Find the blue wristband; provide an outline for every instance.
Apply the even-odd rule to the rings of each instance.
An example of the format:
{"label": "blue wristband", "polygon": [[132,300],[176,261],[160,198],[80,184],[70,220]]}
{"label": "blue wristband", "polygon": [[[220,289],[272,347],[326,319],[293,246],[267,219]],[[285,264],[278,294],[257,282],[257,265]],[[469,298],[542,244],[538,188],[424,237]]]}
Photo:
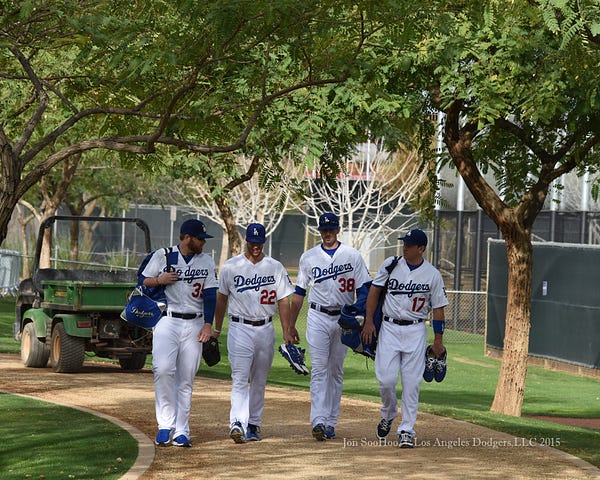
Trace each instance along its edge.
{"label": "blue wristband", "polygon": [[438,334],[442,334],[444,333],[445,325],[445,321],[443,320],[433,320],[432,323],[434,333]]}
{"label": "blue wristband", "polygon": [[294,293],[301,296],[306,296],[306,289],[304,289],[298,286],[295,287],[295,291]]}

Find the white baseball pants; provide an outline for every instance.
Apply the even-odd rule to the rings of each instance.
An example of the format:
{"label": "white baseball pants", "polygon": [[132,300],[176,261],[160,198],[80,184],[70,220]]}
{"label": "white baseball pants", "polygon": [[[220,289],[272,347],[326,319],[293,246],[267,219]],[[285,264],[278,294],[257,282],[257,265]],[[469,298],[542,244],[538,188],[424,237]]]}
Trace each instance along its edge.
{"label": "white baseball pants", "polygon": [[342,344],[340,327],[337,322],[340,316],[330,315],[312,309],[308,309],[306,337],[309,349],[311,364],[310,393],[311,401],[310,422],[313,427],[320,423],[326,426],[334,426],[338,423],[343,384],[343,366],[348,347]]}
{"label": "white baseball pants", "polygon": [[188,320],[164,316],[153,329],[153,357],[152,366],[154,377],[155,401],[156,417],[159,429],[169,429],[173,431],[173,438],[183,434],[189,438],[190,434],[189,421],[194,380],[200,364],[202,351],[202,346],[197,337],[204,323],[203,318]]}
{"label": "white baseball pants", "polygon": [[383,321],[381,327],[379,335],[375,361],[375,371],[379,386],[382,403],[381,410],[382,419],[394,419],[398,414],[398,405],[396,389],[399,373],[401,377],[402,392],[401,397],[401,409],[402,419],[398,427],[398,433],[403,430],[415,435],[414,427],[417,417],[420,385],[423,377],[427,334],[425,323],[403,326]]}
{"label": "white baseball pants", "polygon": [[254,326],[230,321],[227,340],[228,356],[231,367],[232,388],[231,393],[230,425],[237,421],[241,422],[245,430],[249,423],[257,426],[261,425],[264,408],[265,392],[267,378],[271,368],[274,356],[275,330],[272,322],[261,326]]}

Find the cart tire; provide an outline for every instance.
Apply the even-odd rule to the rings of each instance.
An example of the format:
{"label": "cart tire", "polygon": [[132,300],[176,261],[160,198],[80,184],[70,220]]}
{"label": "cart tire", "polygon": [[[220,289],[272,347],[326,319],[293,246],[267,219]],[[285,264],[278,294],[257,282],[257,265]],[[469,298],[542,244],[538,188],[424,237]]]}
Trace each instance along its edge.
{"label": "cart tire", "polygon": [[119,358],[119,362],[123,370],[140,370],[145,367],[146,359],[146,354],[137,352],[134,352],[131,357],[123,358]]}
{"label": "cart tire", "polygon": [[79,371],[83,365],[85,352],[85,339],[68,335],[63,323],[61,322],[56,324],[53,330],[52,335],[50,358],[51,365],[54,371],[58,373],[71,373]]}
{"label": "cart tire", "polygon": [[26,367],[39,368],[47,367],[48,360],[50,355],[50,351],[47,345],[37,337],[34,324],[31,321],[24,326],[21,337],[21,358],[23,363]]}

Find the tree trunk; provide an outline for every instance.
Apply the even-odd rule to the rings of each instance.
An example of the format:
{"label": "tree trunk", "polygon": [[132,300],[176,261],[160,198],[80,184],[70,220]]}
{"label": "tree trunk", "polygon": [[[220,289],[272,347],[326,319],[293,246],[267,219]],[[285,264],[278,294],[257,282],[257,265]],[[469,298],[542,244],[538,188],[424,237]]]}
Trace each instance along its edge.
{"label": "tree trunk", "polygon": [[22,168],[20,162],[12,156],[12,150],[8,140],[4,137],[2,128],[0,131],[0,158],[2,174],[0,178],[0,245],[2,245],[6,239],[8,230],[8,226],[13,214],[13,212],[21,195],[18,191],[18,187]]}
{"label": "tree trunk", "polygon": [[513,224],[511,228],[503,228],[503,234],[507,248],[508,270],[508,292],[503,356],[495,395],[491,408],[492,412],[515,416],[521,416],[525,385],[527,365],[530,323],[531,288],[533,265],[533,251],[530,233],[518,225]]}
{"label": "tree trunk", "polygon": [[229,242],[227,232],[225,229],[224,232],[222,240],[221,253],[218,265],[222,265],[229,257]]}
{"label": "tree trunk", "polygon": [[[52,255],[51,248],[52,243],[53,228],[51,227],[44,230],[43,234],[42,247],[40,253],[39,264],[39,268],[51,268],[51,259]],[[44,216],[41,218],[41,222],[45,221],[48,217]]]}
{"label": "tree trunk", "polygon": [[234,217],[226,197],[221,195],[220,195],[215,198],[215,202],[225,225],[225,229],[229,245],[229,253],[230,257],[238,255],[241,251],[241,243],[240,236],[237,229],[237,225],[235,223]]}
{"label": "tree trunk", "polygon": [[506,243],[508,266],[508,291],[503,356],[495,395],[490,411],[520,417],[523,400],[527,366],[530,323],[531,284],[533,271],[533,262],[531,238],[531,226],[544,201],[547,190],[539,190],[536,195],[530,194],[524,195],[520,204],[511,208],[503,201],[482,175],[474,158],[472,148],[472,140],[478,133],[476,124],[468,122],[464,123],[462,115],[462,101],[456,101],[448,108],[444,134],[444,140],[455,165],[469,189],[480,206],[499,228]]}

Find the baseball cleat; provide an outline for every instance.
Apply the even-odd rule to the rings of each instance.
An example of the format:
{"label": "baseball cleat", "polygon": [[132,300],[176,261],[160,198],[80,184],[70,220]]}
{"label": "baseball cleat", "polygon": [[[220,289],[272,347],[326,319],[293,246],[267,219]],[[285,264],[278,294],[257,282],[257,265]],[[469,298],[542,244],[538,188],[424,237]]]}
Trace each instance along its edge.
{"label": "baseball cleat", "polygon": [[324,441],[325,439],[325,426],[322,424],[318,424],[313,427],[312,431],[312,435],[315,440],[320,441]]}
{"label": "baseball cleat", "polygon": [[325,439],[331,439],[335,438],[335,428],[332,426],[326,426],[324,435]]}
{"label": "baseball cleat", "polygon": [[393,422],[393,418],[389,420],[382,418],[377,427],[377,436],[380,440],[381,439],[385,438],[389,433]]}
{"label": "baseball cleat", "polygon": [[171,430],[169,429],[159,429],[155,439],[155,444],[158,446],[168,446],[170,443]]}
{"label": "baseball cleat", "polygon": [[447,369],[446,362],[447,356],[447,352],[445,348],[442,356],[435,359],[434,372],[434,377],[436,382],[441,382],[445,378]]}
{"label": "baseball cleat", "polygon": [[248,426],[246,436],[247,441],[260,441],[260,426],[255,425],[251,424],[248,424]]}
{"label": "baseball cleat", "polygon": [[403,430],[403,431],[400,432],[399,437],[399,448],[414,448],[415,444],[413,435]]}
{"label": "baseball cleat", "polygon": [[173,439],[172,444],[176,446],[183,447],[191,447],[192,443],[188,437],[182,434]]}
{"label": "baseball cleat", "polygon": [[242,425],[238,420],[231,427],[229,436],[234,442],[238,444],[245,443],[247,439]]}
{"label": "baseball cleat", "polygon": [[279,346],[279,351],[284,358],[288,361],[293,369],[298,373],[306,375],[310,372],[309,371],[304,362],[305,350],[292,344],[283,344]]}
{"label": "baseball cleat", "polygon": [[427,382],[431,382],[434,378],[434,371],[436,360],[431,344],[426,348],[425,357],[425,366],[423,375],[423,379]]}

